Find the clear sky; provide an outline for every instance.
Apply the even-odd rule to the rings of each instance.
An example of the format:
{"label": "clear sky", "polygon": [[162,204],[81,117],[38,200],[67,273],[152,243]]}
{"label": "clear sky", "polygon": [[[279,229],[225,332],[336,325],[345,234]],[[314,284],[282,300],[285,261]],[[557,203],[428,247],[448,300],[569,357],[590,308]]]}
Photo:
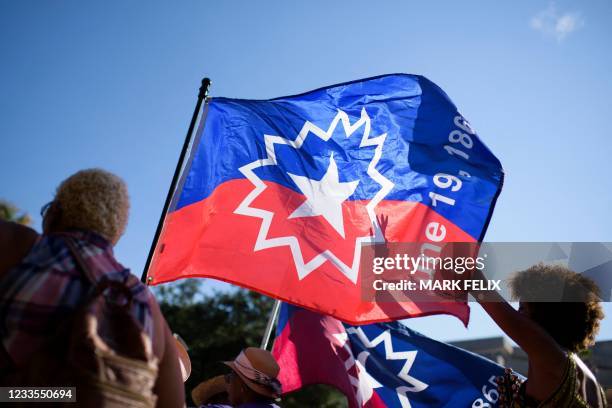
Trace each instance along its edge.
{"label": "clear sky", "polygon": [[[128,183],[133,203],[128,230],[116,249],[117,258],[139,275],[142,271],[193,108],[201,77],[212,77],[211,95],[261,99],[299,93],[326,85],[385,73],[402,72],[426,75],[446,91],[502,163],[508,175],[486,238],[490,241],[612,241],[611,119],[612,71],[612,2],[602,0],[578,2],[400,1],[184,1],[177,2],[108,0],[103,2],[14,0],[0,0],[0,195],[33,215],[36,229],[40,227],[39,207],[51,199],[57,183],[77,170],[97,166],[120,174]],[[477,304],[472,306],[472,321],[467,331],[454,317],[428,317],[407,322],[414,328],[444,341],[502,334]],[[605,304],[607,315],[599,339],[612,339],[612,306]]]}

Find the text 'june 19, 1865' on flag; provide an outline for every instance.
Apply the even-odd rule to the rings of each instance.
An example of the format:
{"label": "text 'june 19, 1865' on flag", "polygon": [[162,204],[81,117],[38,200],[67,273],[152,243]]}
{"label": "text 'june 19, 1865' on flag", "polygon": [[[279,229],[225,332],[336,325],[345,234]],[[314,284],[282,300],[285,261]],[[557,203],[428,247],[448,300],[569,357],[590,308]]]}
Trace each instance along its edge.
{"label": "text 'june 19, 1865' on flag", "polygon": [[450,312],[467,324],[469,307],[461,302],[432,303],[406,302],[382,304],[361,299],[359,266],[362,245],[383,240],[379,216],[389,217],[384,237],[390,242],[476,242],[483,238],[504,178],[500,162],[485,145],[441,88],[420,75],[392,74],[323,88],[303,94],[264,101],[214,98],[206,102],[203,121],[192,146],[191,154],[164,225],[148,274],[151,285],[187,277],[210,277],[230,282],[355,324]]}

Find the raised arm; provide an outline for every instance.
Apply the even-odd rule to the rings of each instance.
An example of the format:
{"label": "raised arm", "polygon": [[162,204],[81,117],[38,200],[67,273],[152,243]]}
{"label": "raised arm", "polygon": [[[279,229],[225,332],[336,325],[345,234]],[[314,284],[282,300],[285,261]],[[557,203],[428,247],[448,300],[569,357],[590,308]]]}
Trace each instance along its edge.
{"label": "raised arm", "polygon": [[[547,367],[558,372],[563,370],[566,359],[565,353],[557,343],[541,326],[526,315],[516,310],[496,291],[473,291],[471,293],[489,315],[507,335],[515,341],[528,355],[531,363],[539,367]],[[474,275],[474,279],[487,279],[478,270]]]}

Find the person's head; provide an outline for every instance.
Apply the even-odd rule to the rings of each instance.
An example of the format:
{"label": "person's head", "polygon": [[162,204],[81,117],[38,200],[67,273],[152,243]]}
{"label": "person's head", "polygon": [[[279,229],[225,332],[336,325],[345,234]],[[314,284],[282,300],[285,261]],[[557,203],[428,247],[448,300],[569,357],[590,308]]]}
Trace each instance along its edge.
{"label": "person's head", "polygon": [[86,169],[78,172],[69,177],[60,184],[56,191],[55,198],[43,209],[43,230],[44,234],[72,229],[81,229],[94,232],[102,236],[114,245],[126,229],[129,209],[129,199],[126,185],[122,179],[112,173],[99,169]]}
{"label": "person's head", "polygon": [[258,348],[250,347],[245,349],[238,355],[234,361],[224,363],[231,368],[231,372],[226,376],[227,390],[230,402],[234,406],[251,402],[264,402],[273,400],[279,397],[281,393],[281,385],[277,378],[280,369],[276,361],[270,352]]}
{"label": "person's head", "polygon": [[590,279],[563,266],[557,265],[545,265],[540,263],[514,275],[510,281],[510,286],[513,298],[520,301],[519,311],[523,313],[539,324],[561,346],[570,351],[576,352],[586,349],[594,343],[596,335],[599,329],[599,322],[604,316],[600,303],[599,290],[596,284]]}

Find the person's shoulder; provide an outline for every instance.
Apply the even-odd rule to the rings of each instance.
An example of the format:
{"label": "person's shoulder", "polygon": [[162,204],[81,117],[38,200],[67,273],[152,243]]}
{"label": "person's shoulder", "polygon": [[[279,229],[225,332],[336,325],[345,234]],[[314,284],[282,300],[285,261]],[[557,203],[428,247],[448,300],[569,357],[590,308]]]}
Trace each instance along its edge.
{"label": "person's shoulder", "polygon": [[0,220],[0,243],[4,245],[10,243],[24,245],[31,247],[36,240],[38,239],[39,235],[35,230],[27,226],[18,223]]}
{"label": "person's shoulder", "polygon": [[3,273],[19,264],[30,251],[39,238],[39,234],[31,228],[17,223],[4,221],[0,220],[0,251],[3,255],[0,265],[0,273]]}
{"label": "person's shoulder", "polygon": [[134,295],[138,296],[139,300],[148,303],[152,305],[156,303],[156,299],[154,295],[149,286],[141,281],[130,269],[125,267],[121,264],[117,262],[117,263],[122,269],[121,271],[126,277],[125,283],[130,289]]}

